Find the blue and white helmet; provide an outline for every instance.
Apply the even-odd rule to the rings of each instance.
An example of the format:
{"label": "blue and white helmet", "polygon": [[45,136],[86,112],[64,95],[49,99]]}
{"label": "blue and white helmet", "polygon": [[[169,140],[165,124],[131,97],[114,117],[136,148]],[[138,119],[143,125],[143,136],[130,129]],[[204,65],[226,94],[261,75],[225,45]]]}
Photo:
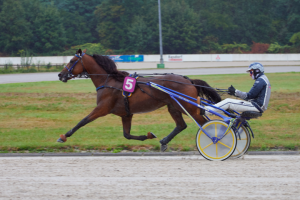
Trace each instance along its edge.
{"label": "blue and white helmet", "polygon": [[264,68],[262,64],[257,62],[253,62],[255,63],[250,64],[247,71],[248,72],[252,69],[256,71],[255,69],[257,69],[261,72],[264,72]]}

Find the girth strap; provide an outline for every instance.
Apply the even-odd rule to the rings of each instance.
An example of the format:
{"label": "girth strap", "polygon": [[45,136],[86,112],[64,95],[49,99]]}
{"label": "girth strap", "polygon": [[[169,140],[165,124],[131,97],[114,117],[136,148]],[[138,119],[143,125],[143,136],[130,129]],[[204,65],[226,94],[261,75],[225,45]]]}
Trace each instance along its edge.
{"label": "girth strap", "polygon": [[125,110],[127,114],[126,117],[130,116],[131,115],[129,107],[128,97],[126,96],[124,96],[124,98]]}

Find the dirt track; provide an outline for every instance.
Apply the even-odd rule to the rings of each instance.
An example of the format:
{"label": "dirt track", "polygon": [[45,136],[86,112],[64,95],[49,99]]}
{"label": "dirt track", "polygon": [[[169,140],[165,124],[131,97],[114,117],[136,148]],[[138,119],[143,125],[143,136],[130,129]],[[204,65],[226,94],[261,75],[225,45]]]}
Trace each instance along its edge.
{"label": "dirt track", "polygon": [[152,199],[182,199],[186,200],[195,199],[286,199],[300,199],[300,156],[246,156],[242,159],[219,162],[210,162],[199,156],[171,157],[18,157],[0,158],[0,199],[123,199],[137,200]]}

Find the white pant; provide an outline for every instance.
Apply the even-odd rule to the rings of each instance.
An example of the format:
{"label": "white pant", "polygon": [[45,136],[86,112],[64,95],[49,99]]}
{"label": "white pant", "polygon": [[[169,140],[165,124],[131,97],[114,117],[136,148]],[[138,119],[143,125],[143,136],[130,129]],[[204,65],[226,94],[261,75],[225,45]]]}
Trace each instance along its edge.
{"label": "white pant", "polygon": [[[245,111],[251,111],[260,112],[252,103],[247,101],[234,99],[228,98],[224,100],[214,105],[214,106],[222,108],[224,110],[225,110],[229,109],[234,110],[241,113]],[[214,108],[209,106],[207,106],[205,107],[220,114],[223,114],[223,111]],[[212,115],[212,113],[206,111],[205,114],[209,114]]]}

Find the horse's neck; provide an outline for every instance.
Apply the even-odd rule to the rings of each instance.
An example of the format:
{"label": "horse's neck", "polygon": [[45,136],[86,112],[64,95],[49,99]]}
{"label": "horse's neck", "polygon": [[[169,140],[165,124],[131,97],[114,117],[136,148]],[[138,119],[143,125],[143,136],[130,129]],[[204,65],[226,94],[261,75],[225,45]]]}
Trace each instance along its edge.
{"label": "horse's neck", "polygon": [[[87,70],[88,74],[91,74],[91,79],[94,84],[96,88],[105,84],[106,80],[108,77],[108,75],[106,71],[100,66],[95,62],[91,62],[88,68],[86,68],[86,72]],[[96,75],[93,75],[94,74]]]}

